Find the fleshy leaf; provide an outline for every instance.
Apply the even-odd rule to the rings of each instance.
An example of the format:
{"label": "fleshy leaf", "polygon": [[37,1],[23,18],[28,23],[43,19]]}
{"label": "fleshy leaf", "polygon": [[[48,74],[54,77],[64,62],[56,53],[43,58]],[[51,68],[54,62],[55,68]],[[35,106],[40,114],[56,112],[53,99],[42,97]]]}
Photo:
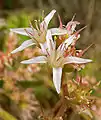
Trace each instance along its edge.
{"label": "fleshy leaf", "polygon": [[4,120],[17,120],[17,119],[6,111],[1,108],[0,109],[0,118]]}

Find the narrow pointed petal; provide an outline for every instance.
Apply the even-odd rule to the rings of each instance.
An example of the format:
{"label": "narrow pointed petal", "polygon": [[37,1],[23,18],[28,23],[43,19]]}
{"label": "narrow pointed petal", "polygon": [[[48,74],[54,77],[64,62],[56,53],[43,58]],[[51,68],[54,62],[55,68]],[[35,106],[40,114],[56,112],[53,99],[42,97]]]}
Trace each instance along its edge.
{"label": "narrow pointed petal", "polygon": [[53,10],[44,18],[44,22],[46,23],[47,27],[49,23],[53,17],[56,11],[57,10]]}
{"label": "narrow pointed petal", "polygon": [[78,25],[81,23],[77,21],[71,21],[67,23],[66,28],[69,32],[70,30],[72,34],[75,30],[77,24]]}
{"label": "narrow pointed petal", "polygon": [[73,43],[73,42],[76,38],[75,35],[70,36],[68,39],[66,39],[64,43],[66,43],[66,48]]}
{"label": "narrow pointed petal", "polygon": [[58,27],[62,28],[63,26],[61,18],[59,14],[58,15],[60,26]]}
{"label": "narrow pointed petal", "polygon": [[47,58],[44,56],[37,56],[39,57],[35,57],[31,59],[22,61],[21,63],[24,64],[29,64],[42,63],[46,63],[47,62]]}
{"label": "narrow pointed petal", "polygon": [[50,30],[48,30],[47,33],[46,37],[47,43],[47,45],[49,53],[53,50],[55,49],[55,43],[52,38],[52,35]]}
{"label": "narrow pointed petal", "polygon": [[50,28],[52,29],[48,29],[50,30],[52,35],[63,35],[67,34],[67,30],[59,28]]}
{"label": "narrow pointed petal", "polygon": [[26,31],[30,32],[28,33],[33,33],[33,32],[32,28],[13,28],[15,29],[10,29],[10,31],[15,32],[15,33],[27,36],[29,36]]}
{"label": "narrow pointed petal", "polygon": [[59,46],[57,50],[63,52],[68,48],[68,46],[72,44],[72,42],[76,39],[75,35],[70,36],[68,39],[67,39],[61,44]]}
{"label": "narrow pointed petal", "polygon": [[47,54],[47,50],[48,46],[47,48],[47,42],[43,43],[44,44],[40,43],[39,42],[41,49],[41,50],[43,54]]}
{"label": "narrow pointed petal", "polygon": [[83,64],[88,63],[93,61],[89,59],[85,59],[77,57],[69,56],[71,57],[66,57],[66,61],[65,64],[75,63],[76,64]]}
{"label": "narrow pointed petal", "polygon": [[83,27],[77,31],[75,33],[76,38],[77,36],[81,34],[78,34],[88,26],[85,26]]}
{"label": "narrow pointed petal", "polygon": [[62,53],[66,50],[65,43],[61,43],[63,44],[60,44],[57,50],[57,51],[61,51]]}
{"label": "narrow pointed petal", "polygon": [[23,50],[26,48],[35,44],[33,41],[34,40],[29,39],[31,40],[27,40],[24,42],[17,48],[11,52],[13,54]]}
{"label": "narrow pointed petal", "polygon": [[58,94],[60,93],[61,84],[62,72],[62,68],[53,68],[53,82],[55,87]]}

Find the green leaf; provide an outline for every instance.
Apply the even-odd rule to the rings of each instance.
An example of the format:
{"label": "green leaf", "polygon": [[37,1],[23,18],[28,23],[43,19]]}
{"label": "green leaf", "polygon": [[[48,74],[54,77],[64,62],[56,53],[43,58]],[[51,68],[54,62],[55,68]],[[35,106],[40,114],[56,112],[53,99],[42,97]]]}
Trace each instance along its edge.
{"label": "green leaf", "polygon": [[17,119],[6,111],[1,108],[0,109],[0,117],[4,120],[17,120]]}
{"label": "green leaf", "polygon": [[25,80],[27,81],[20,81],[19,80],[18,85],[20,85],[25,88],[31,88],[42,85],[43,83],[43,81],[31,81]]}
{"label": "green leaf", "polygon": [[63,72],[73,72],[74,70],[74,68],[70,65],[65,65],[63,69]]}
{"label": "green leaf", "polygon": [[4,81],[2,80],[0,80],[0,88],[2,88],[4,83]]}

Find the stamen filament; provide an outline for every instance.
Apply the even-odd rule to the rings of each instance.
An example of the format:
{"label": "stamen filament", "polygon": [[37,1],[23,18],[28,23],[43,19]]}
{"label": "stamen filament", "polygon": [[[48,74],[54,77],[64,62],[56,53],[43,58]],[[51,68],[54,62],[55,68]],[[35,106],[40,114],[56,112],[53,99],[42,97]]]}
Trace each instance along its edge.
{"label": "stamen filament", "polygon": [[35,25],[37,30],[40,31],[39,29],[37,20],[35,20]]}

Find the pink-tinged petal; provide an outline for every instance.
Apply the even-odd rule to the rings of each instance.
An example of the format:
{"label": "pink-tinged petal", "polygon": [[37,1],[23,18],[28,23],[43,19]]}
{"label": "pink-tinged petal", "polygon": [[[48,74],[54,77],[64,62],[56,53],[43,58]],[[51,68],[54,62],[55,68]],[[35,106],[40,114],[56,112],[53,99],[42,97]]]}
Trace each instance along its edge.
{"label": "pink-tinged petal", "polygon": [[75,30],[77,24],[78,25],[81,23],[77,21],[73,21],[75,16],[76,15],[74,15],[71,21],[67,23],[66,28],[68,30],[68,34],[72,34]]}
{"label": "pink-tinged petal", "polygon": [[62,28],[63,26],[62,21],[60,15],[58,15],[60,25],[59,28]]}
{"label": "pink-tinged petal", "polygon": [[70,36],[68,39],[66,39],[64,43],[66,44],[66,48],[73,43],[73,42],[76,38],[75,35]]}
{"label": "pink-tinged petal", "polygon": [[[33,31],[32,28],[14,28],[14,29],[10,29],[10,31],[17,33],[17,34],[21,34],[21,35],[30,36],[27,34],[30,33],[33,34]],[[28,31],[26,32],[26,31]],[[29,32],[27,33],[27,32]]]}
{"label": "pink-tinged petal", "polygon": [[71,21],[67,23],[69,24],[66,25],[66,27],[68,31],[71,30],[73,32],[75,29],[77,24],[78,25],[81,23],[77,21]]}
{"label": "pink-tinged petal", "polygon": [[58,94],[60,93],[61,84],[62,72],[62,68],[53,68],[53,82],[55,87]]}
{"label": "pink-tinged petal", "polygon": [[36,44],[32,41],[34,40],[29,39],[31,40],[27,40],[24,42],[17,48],[11,52],[13,54],[17,52],[21,51],[30,46]]}
{"label": "pink-tinged petal", "polygon": [[49,23],[50,22],[54,15],[56,11],[57,10],[52,10],[44,19],[44,21],[40,24],[44,24],[45,21],[47,28]]}
{"label": "pink-tinged petal", "polygon": [[76,31],[74,35],[77,37],[81,35],[79,33],[87,27],[88,26],[85,26],[83,27],[77,31]]}
{"label": "pink-tinged petal", "polygon": [[61,44],[60,44],[57,50],[57,51],[61,51],[63,53],[66,49],[65,45],[66,47],[66,45],[67,44],[63,43]]}
{"label": "pink-tinged petal", "polygon": [[47,58],[44,56],[37,56],[39,57],[35,57],[31,59],[22,61],[21,63],[24,64],[29,64],[42,63],[46,63],[47,62]]}
{"label": "pink-tinged petal", "polygon": [[52,35],[50,30],[48,30],[47,33],[46,37],[47,45],[49,53],[53,50],[55,49],[56,45],[52,38]]}
{"label": "pink-tinged petal", "polygon": [[71,45],[76,38],[75,35],[70,36],[68,39],[67,39],[61,44],[59,46],[57,50],[63,52],[67,49],[69,45]]}
{"label": "pink-tinged petal", "polygon": [[47,54],[47,50],[48,46],[47,48],[47,42],[43,43],[44,44],[40,43],[39,42],[41,49],[41,50],[43,54]]}
{"label": "pink-tinged petal", "polygon": [[50,28],[52,29],[48,29],[50,30],[52,35],[63,35],[67,34],[67,30],[59,28]]}
{"label": "pink-tinged petal", "polygon": [[78,64],[83,64],[88,63],[93,61],[89,59],[85,59],[77,57],[69,56],[71,57],[66,57],[64,65],[65,64],[69,64],[73,63]]}

